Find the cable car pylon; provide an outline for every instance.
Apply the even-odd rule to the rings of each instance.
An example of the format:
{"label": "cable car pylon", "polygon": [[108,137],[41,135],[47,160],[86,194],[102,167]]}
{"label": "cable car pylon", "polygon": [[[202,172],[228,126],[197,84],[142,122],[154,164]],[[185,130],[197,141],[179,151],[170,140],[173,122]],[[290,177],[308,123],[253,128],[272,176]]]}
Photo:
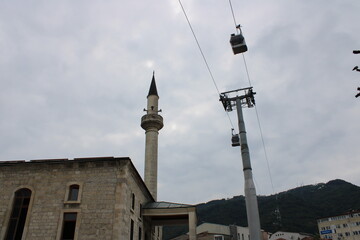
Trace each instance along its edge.
{"label": "cable car pylon", "polygon": [[[259,213],[255,185],[253,180],[249,149],[248,147],[246,134],[245,123],[243,117],[242,106],[250,108],[254,106],[255,102],[254,96],[256,93],[252,91],[252,87],[247,87],[249,88],[244,88],[221,93],[220,96],[220,100],[224,107],[225,111],[229,112],[233,110],[233,107],[236,107],[237,111],[240,141],[236,143],[236,135],[232,134],[232,146],[241,146],[241,155],[243,167],[244,179],[245,199],[247,216],[250,238],[250,240],[262,240],[261,234]],[[238,95],[239,92],[243,92],[243,95]],[[229,96],[235,94],[236,96],[231,97]]]}

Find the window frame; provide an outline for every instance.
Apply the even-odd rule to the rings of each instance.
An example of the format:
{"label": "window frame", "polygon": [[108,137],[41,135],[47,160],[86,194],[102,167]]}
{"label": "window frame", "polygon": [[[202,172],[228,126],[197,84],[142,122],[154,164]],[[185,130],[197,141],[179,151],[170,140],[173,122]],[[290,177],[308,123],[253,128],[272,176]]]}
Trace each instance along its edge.
{"label": "window frame", "polygon": [[142,240],[142,228],[140,225],[138,228],[138,240]]}
{"label": "window frame", "polygon": [[33,203],[35,195],[35,190],[30,186],[26,185],[22,185],[16,188],[15,188],[9,200],[8,208],[8,211],[6,211],[4,224],[2,229],[0,229],[0,239],[5,239],[8,229],[10,221],[10,217],[11,217],[14,204],[15,194],[18,191],[22,189],[27,189],[31,191],[31,195],[30,200],[28,205],[28,209],[22,235],[23,237],[27,235],[28,228],[31,216]]}
{"label": "window frame", "polygon": [[[69,226],[69,222],[70,223],[75,225],[72,227],[71,225],[71,231],[72,229],[73,228],[73,234],[72,232],[73,237],[72,237],[74,240],[75,236],[76,229],[76,225],[78,218],[78,214],[75,212],[65,212],[63,216],[62,227],[61,235],[61,239],[63,240],[64,238],[65,232],[66,234],[70,230],[65,231],[64,229]],[[74,215],[74,219],[66,219],[67,217],[67,215]]]}
{"label": "window frame", "polygon": [[[214,235],[214,240],[224,240],[224,236],[222,235]],[[222,239],[219,239],[220,238]]]}
{"label": "window frame", "polygon": [[[66,186],[65,196],[64,200],[64,204],[80,204],[81,202],[82,193],[83,189],[83,184],[78,182],[69,182]],[[71,189],[72,186],[78,186],[78,191],[77,200],[68,200],[70,199]]]}
{"label": "window frame", "polygon": [[66,213],[75,213],[77,214],[76,219],[74,236],[74,240],[77,240],[81,221],[81,213],[80,209],[62,209],[60,213],[60,218],[58,226],[56,240],[61,240],[62,238],[64,222],[64,217]]}
{"label": "window frame", "polygon": [[[25,188],[20,188],[15,191],[14,191],[12,199],[12,205],[10,209],[10,214],[8,217],[8,222],[5,231],[5,238],[3,239],[8,239],[9,228],[11,224],[12,220],[16,219],[16,224],[13,235],[10,239],[14,239],[16,235],[19,231],[18,225],[22,222],[21,233],[21,239],[26,234],[25,230],[26,226],[26,222],[27,222],[29,218],[29,214],[30,202],[32,199],[33,193],[31,189],[24,187]],[[21,190],[24,190],[30,192],[30,196],[16,196]],[[25,218],[22,214],[22,210],[24,209],[24,205],[26,209]],[[14,217],[15,210],[15,206],[17,205],[18,210]],[[29,202],[25,203],[24,203],[25,198]],[[21,200],[20,204],[19,204],[17,200]]]}
{"label": "window frame", "polygon": [[132,209],[135,213],[136,199],[135,193],[132,193],[131,196],[131,211]]}
{"label": "window frame", "polygon": [[69,201],[78,201],[79,197],[80,186],[77,184],[73,184],[69,186],[68,202]]}
{"label": "window frame", "polygon": [[142,221],[142,210],[143,206],[142,208],[142,203],[139,203],[139,213],[138,217],[139,221]]}
{"label": "window frame", "polygon": [[134,240],[134,237],[135,233],[134,235],[135,231],[134,233],[135,229],[135,222],[132,218],[130,221],[130,234],[129,238],[130,240]]}

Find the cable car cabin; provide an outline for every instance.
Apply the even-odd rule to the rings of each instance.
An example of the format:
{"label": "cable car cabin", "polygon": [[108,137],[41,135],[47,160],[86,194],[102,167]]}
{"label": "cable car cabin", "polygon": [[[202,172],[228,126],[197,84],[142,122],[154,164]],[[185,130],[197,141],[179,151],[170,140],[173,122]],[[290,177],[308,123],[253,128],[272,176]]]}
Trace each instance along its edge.
{"label": "cable car cabin", "polygon": [[232,143],[232,145],[233,147],[240,146],[240,142],[239,135],[237,134],[233,134],[231,139]]}
{"label": "cable car cabin", "polygon": [[245,52],[248,50],[247,45],[246,46],[245,40],[242,34],[241,33],[236,35],[235,34],[231,34],[230,43],[231,44],[234,55]]}

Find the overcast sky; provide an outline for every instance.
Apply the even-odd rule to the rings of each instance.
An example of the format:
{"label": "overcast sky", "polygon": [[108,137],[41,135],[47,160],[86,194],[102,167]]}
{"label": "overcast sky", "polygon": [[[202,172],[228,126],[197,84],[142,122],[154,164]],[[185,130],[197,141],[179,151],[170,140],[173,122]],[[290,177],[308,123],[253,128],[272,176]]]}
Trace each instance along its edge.
{"label": "overcast sky", "polygon": [[[0,0],[0,160],[7,160],[90,157],[105,156],[130,157],[143,177],[145,133],[139,126],[154,69],[165,127],[159,133],[159,179],[158,200],[193,204],[245,194],[240,149],[231,147],[231,124],[219,100],[218,92],[206,67],[178,1],[117,1],[113,0],[85,1]],[[303,185],[325,182],[338,178],[360,185],[359,163],[360,149],[360,98],[354,98],[360,83],[360,72],[351,71],[353,67],[360,64],[360,55],[353,55],[352,50],[360,48],[360,0],[256,0],[248,1],[232,0],[236,21],[241,24],[249,50],[244,54],[251,82],[256,95],[257,108],[244,109],[244,114],[254,176],[258,195],[268,195]],[[233,55],[229,42],[230,34],[236,31],[228,0],[181,0],[183,4],[220,92],[249,86],[243,55]],[[237,117],[235,111],[228,113],[232,123],[237,130]],[[256,113],[259,117],[268,159],[266,159]]]}

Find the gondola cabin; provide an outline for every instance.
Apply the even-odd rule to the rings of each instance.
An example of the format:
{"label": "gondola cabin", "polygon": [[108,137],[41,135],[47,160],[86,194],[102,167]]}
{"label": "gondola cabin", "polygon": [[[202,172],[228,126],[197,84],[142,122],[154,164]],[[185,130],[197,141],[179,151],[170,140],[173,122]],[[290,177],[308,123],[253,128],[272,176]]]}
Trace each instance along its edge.
{"label": "gondola cabin", "polygon": [[245,40],[242,34],[241,33],[239,34],[231,34],[230,43],[231,44],[234,55],[245,52],[248,50],[247,46],[245,42]]}
{"label": "gondola cabin", "polygon": [[232,147],[235,147],[240,146],[240,142],[239,135],[237,134],[233,134],[231,139],[232,143]]}

